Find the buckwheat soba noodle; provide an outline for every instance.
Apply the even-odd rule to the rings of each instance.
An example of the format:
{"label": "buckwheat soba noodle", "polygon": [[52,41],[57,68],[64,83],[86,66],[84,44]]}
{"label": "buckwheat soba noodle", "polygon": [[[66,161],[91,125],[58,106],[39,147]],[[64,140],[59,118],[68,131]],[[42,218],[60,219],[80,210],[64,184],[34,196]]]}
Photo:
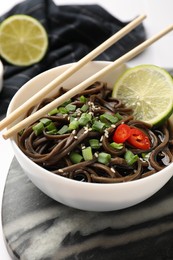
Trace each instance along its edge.
{"label": "buckwheat soba noodle", "polygon": [[[135,120],[132,115],[132,110],[126,107],[118,100],[111,97],[111,91],[105,83],[97,82],[96,83],[63,104],[59,107],[51,111],[45,116],[18,134],[18,144],[21,150],[34,162],[46,169],[56,174],[79,181],[99,183],[114,183],[130,181],[145,177],[154,174],[170,164],[173,160],[172,151],[173,143],[168,121],[158,128],[153,128],[149,125],[143,122]],[[53,98],[45,98],[42,102],[28,111],[27,116],[53,100]],[[56,97],[64,93],[66,90],[61,88]]]}

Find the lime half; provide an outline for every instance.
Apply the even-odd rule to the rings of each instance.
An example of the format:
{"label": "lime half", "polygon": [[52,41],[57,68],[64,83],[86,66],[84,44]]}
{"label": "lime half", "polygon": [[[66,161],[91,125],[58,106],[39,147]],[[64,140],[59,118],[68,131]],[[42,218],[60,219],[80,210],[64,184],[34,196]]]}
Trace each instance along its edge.
{"label": "lime half", "polygon": [[173,80],[169,73],[163,69],[157,66],[153,65],[141,65],[129,69],[125,71],[115,84],[112,95],[117,98],[121,100],[125,105],[132,108],[134,112],[135,119],[143,121],[150,124],[155,125],[160,123],[167,119],[172,113],[173,109]]}
{"label": "lime half", "polygon": [[44,56],[46,52],[48,45],[48,37],[46,32],[44,28],[40,22],[34,18],[30,16],[26,15],[13,15],[3,21],[0,25],[0,55],[7,61],[12,64],[22,66],[27,66],[39,62]]}

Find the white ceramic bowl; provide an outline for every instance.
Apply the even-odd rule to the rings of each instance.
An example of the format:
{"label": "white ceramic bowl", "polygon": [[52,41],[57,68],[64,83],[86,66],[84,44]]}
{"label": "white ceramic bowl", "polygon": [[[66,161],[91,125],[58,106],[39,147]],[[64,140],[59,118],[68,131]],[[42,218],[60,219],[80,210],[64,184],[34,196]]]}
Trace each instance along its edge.
{"label": "white ceramic bowl", "polygon": [[0,62],[0,92],[1,92],[3,85],[3,66],[1,60]]}
{"label": "white ceramic bowl", "polygon": [[[59,202],[72,207],[84,210],[97,211],[111,211],[129,207],[143,201],[151,196],[159,190],[171,177],[173,173],[173,164],[172,164],[159,172],[155,174],[145,178],[125,183],[106,184],[86,183],[76,181],[56,175],[42,168],[28,159],[18,147],[14,138],[12,137],[11,142],[16,158],[26,174],[35,185],[46,194]],[[16,94],[9,105],[8,114],[21,104],[49,82],[64,71],[70,64],[58,67],[47,71],[37,76],[25,84]],[[108,62],[91,62],[82,69],[74,76],[62,84],[64,87],[71,87],[75,85],[85,78],[99,70],[108,64]],[[108,82],[109,86],[113,85],[118,75],[122,73],[127,68],[123,66],[100,80]]]}

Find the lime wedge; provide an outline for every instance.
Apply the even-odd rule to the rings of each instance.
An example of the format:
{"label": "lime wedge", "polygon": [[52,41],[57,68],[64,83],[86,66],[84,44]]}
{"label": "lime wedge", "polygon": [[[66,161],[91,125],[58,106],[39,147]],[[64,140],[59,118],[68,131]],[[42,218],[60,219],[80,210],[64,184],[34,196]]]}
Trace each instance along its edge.
{"label": "lime wedge", "polygon": [[44,28],[40,22],[34,18],[30,16],[26,15],[22,15],[14,15],[9,17],[2,22],[0,26],[0,55],[8,62],[12,64],[22,66],[27,66],[39,62],[44,56],[46,52],[48,45],[48,37],[46,32]]}
{"label": "lime wedge", "polygon": [[163,69],[157,66],[153,65],[141,65],[133,68],[127,69],[120,77],[115,84],[113,91],[112,96],[117,98],[121,100],[125,105],[132,108],[134,112],[133,113],[136,120],[140,120],[153,125],[159,124],[168,118],[172,114],[173,110],[173,80],[169,73]]}

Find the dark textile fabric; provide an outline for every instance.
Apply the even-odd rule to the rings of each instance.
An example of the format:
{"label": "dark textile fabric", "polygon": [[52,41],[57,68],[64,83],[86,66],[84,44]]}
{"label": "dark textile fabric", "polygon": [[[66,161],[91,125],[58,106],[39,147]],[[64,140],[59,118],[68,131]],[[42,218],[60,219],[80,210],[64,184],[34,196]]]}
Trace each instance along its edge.
{"label": "dark textile fabric", "polygon": [[[42,61],[34,65],[27,67],[21,67],[8,64],[3,60],[4,68],[4,85],[3,90],[0,94],[0,116],[5,115],[9,102],[18,89],[26,82],[33,77],[42,72],[53,67],[68,63],[77,61],[127,24],[120,21],[111,15],[101,7],[97,5],[70,5],[58,6],[51,0],[27,0],[15,6],[7,13],[0,17],[0,23],[9,16],[15,14],[26,14],[37,18],[43,25],[47,31],[49,39],[49,48],[46,55]],[[143,25],[140,25],[117,43],[99,56],[96,60],[105,60],[110,61],[114,60],[137,45],[145,39],[145,31]]]}

